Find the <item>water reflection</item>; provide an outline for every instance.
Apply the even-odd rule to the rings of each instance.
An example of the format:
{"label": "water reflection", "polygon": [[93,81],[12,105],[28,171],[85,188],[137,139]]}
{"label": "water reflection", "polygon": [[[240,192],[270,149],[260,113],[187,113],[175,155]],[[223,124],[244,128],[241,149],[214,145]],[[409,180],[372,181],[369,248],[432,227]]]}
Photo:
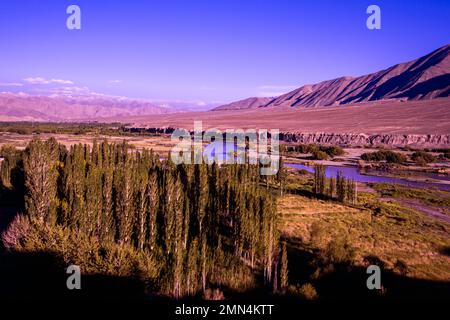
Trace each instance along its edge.
{"label": "water reflection", "polygon": [[216,141],[211,143],[204,148],[203,155],[204,159],[207,159],[212,162],[214,160],[219,163],[231,162],[235,158],[235,154],[238,150],[237,146],[233,143],[229,142]]}

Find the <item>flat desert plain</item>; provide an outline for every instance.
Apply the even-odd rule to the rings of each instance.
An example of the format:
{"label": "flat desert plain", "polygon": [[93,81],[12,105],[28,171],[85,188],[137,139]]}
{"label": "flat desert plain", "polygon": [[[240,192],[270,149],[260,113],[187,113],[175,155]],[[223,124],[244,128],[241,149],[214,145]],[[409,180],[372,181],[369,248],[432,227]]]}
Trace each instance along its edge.
{"label": "flat desert plain", "polygon": [[285,107],[263,108],[244,110],[233,110],[198,112],[179,113],[160,115],[105,118],[99,120],[103,122],[122,122],[138,127],[176,127],[192,130],[194,121],[203,121],[203,129],[214,128],[223,130],[228,128],[257,129],[269,129],[276,128],[282,131],[309,133],[323,132],[330,133],[400,134],[450,134],[450,98],[444,98],[426,101],[384,101],[342,106],[307,108],[300,108],[296,109]]}

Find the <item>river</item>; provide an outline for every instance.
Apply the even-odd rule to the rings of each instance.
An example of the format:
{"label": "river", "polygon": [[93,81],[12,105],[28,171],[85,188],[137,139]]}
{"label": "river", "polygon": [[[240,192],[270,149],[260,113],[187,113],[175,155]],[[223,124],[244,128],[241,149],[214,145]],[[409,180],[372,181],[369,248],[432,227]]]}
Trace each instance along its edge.
{"label": "river", "polygon": [[[378,175],[371,175],[370,172],[362,172],[355,166],[325,166],[326,171],[325,172],[327,178],[336,177],[338,171],[342,172],[343,176],[358,182],[371,183],[382,183],[395,184],[418,188],[434,188],[447,191],[450,191],[450,184],[433,182],[411,181],[405,179],[386,176],[383,176],[381,171],[373,171]],[[300,164],[285,163],[285,165],[289,167],[301,170],[304,170],[313,173],[315,168]],[[435,174],[418,174],[420,175],[435,179],[440,179],[448,182],[448,176],[442,176]]]}
{"label": "river", "polygon": [[[446,175],[442,175],[431,173],[414,173],[421,177],[442,181],[444,183],[420,181],[412,181],[405,179],[386,176],[384,172],[377,170],[373,170],[362,172],[355,166],[338,166],[328,165],[326,167],[326,175],[328,178],[332,177],[336,177],[338,171],[342,172],[343,176],[358,182],[371,183],[382,183],[395,184],[418,188],[434,188],[447,191],[450,191],[450,184],[445,184],[446,181],[450,181],[450,177]],[[205,147],[203,154],[205,158],[212,159],[215,157],[221,162],[225,162],[233,158],[232,153],[236,151],[237,147],[234,143],[226,142],[220,142],[216,141],[211,143]],[[312,173],[314,172],[314,168],[312,167],[300,164],[286,163],[285,165],[289,167],[301,170],[302,169]]]}

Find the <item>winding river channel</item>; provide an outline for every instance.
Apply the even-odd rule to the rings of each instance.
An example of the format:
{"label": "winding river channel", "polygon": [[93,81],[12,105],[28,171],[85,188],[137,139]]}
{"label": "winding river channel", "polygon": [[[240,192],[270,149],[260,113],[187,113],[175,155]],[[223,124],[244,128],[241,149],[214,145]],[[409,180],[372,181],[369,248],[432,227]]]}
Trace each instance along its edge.
{"label": "winding river channel", "polygon": [[[445,182],[450,181],[450,177],[445,175],[441,175],[429,173],[418,173],[418,175],[435,180],[441,180],[443,183],[423,181],[411,181],[407,179],[392,177],[384,175],[382,171],[371,170],[362,172],[357,166],[335,166],[329,165],[325,166],[326,172],[326,178],[335,177],[340,170],[345,178],[353,179],[354,181],[368,183],[382,183],[395,184],[418,188],[434,188],[447,191],[450,191],[450,184],[446,184]],[[286,163],[285,165],[289,167],[301,170],[305,170],[312,173],[314,172],[314,168],[312,167],[300,164]]]}

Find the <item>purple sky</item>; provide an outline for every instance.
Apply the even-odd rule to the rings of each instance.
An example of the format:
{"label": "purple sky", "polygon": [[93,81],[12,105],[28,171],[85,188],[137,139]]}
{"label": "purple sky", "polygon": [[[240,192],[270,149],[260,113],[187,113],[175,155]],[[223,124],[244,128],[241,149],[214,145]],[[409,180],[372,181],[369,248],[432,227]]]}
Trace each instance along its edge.
{"label": "purple sky", "polygon": [[[0,36],[2,40],[0,55],[0,91],[25,92],[35,94],[63,94],[69,92],[89,93],[93,92],[154,100],[170,100],[216,102],[227,102],[251,96],[270,96],[284,93],[302,85],[345,75],[361,75],[422,56],[449,42],[450,1],[309,1],[279,0],[275,1],[221,0],[100,1],[96,0],[1,0],[0,5]],[[78,4],[82,12],[82,30],[68,30],[66,26],[66,8],[71,4]],[[382,30],[371,30],[366,29],[366,9],[372,3],[381,7]]]}

